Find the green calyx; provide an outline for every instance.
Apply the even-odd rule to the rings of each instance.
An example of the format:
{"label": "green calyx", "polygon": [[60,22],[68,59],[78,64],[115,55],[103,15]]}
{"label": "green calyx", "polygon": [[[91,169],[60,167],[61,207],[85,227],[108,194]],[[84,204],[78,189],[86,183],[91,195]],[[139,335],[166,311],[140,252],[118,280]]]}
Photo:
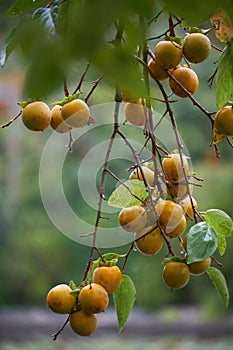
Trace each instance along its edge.
{"label": "green calyx", "polygon": [[52,104],[53,106],[58,105],[63,106],[67,103],[72,101],[78,98],[80,94],[81,93],[78,93],[64,97],[64,99],[60,101],[56,101],[53,103]]}

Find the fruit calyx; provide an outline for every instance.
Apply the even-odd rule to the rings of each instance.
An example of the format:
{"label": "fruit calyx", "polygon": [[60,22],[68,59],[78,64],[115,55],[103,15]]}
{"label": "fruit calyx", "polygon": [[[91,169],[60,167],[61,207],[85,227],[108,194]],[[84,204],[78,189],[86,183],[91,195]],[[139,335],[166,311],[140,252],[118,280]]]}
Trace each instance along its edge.
{"label": "fruit calyx", "polygon": [[66,96],[62,99],[64,100],[53,102],[55,103],[52,103],[53,106],[58,105],[63,106],[67,103],[72,101],[78,98],[80,94],[81,93],[77,93],[72,95]]}
{"label": "fruit calyx", "polygon": [[164,37],[165,42],[166,41],[171,41],[176,43],[180,45],[181,47],[182,45],[182,38],[180,37],[175,37],[167,35]]}

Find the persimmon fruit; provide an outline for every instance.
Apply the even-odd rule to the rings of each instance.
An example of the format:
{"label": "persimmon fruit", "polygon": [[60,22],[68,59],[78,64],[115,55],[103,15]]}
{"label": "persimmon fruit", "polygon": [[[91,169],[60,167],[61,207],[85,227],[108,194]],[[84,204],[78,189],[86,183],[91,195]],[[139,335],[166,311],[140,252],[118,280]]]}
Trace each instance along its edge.
{"label": "persimmon fruit", "polygon": [[227,106],[217,112],[216,117],[214,121],[214,125],[217,131],[218,132],[223,135],[233,136],[233,107],[231,106]]}
{"label": "persimmon fruit", "polygon": [[154,255],[158,253],[161,249],[163,245],[163,238],[159,229],[160,228],[154,228],[153,226],[149,226],[147,227],[141,231],[137,232],[135,235],[135,243],[138,250],[142,253],[146,255]]}
{"label": "persimmon fruit", "polygon": [[167,236],[172,237],[176,237],[180,235],[185,231],[186,227],[186,220],[184,216],[182,207],[177,203],[174,202],[170,200],[159,200],[155,206],[155,209],[157,214],[158,222],[161,226]]}
{"label": "persimmon fruit", "polygon": [[61,115],[61,111],[62,107],[60,105],[56,105],[52,108],[51,113],[51,120],[50,124],[51,126],[56,132],[61,133],[66,133],[70,131],[71,129],[71,128],[63,119]]}
{"label": "persimmon fruit", "polygon": [[76,303],[76,299],[72,294],[71,296],[72,289],[66,284],[59,284],[51,289],[48,293],[46,299],[46,301],[49,307],[52,311],[56,313],[63,314],[71,312],[74,307]]}
{"label": "persimmon fruit", "polygon": [[171,153],[164,158],[162,162],[162,168],[169,182],[173,183],[171,184],[176,184],[185,180],[185,174],[187,175],[189,168],[189,166],[186,155],[182,155],[182,161],[179,153]]}
{"label": "persimmon fruit", "polygon": [[95,332],[97,327],[97,318],[95,314],[90,314],[88,313],[83,310],[78,310],[80,311],[76,311],[71,314],[69,319],[70,325],[73,331],[77,334],[81,336],[89,336]]}
{"label": "persimmon fruit", "polygon": [[188,96],[187,91],[188,93],[189,93],[193,95],[198,90],[199,84],[199,80],[197,75],[194,70],[188,67],[179,67],[169,72],[173,75],[172,76],[188,91],[183,90],[177,83],[177,82],[170,77],[169,78],[169,85],[172,92],[176,95],[182,98],[184,98],[188,97]]}
{"label": "persimmon fruit", "polygon": [[29,130],[36,131],[42,131],[46,129],[50,124],[51,118],[51,111],[48,105],[42,101],[36,101],[28,104],[22,109],[22,119],[23,123]]}
{"label": "persimmon fruit", "polygon": [[163,279],[166,285],[170,288],[175,289],[179,289],[185,287],[188,283],[190,279],[190,271],[188,265],[182,262],[175,261],[171,261],[166,264],[163,270]]}
{"label": "persimmon fruit", "polygon": [[145,125],[146,120],[145,111],[143,106],[141,103],[137,103],[127,102],[124,107],[124,114],[127,121],[136,126],[141,126]]}
{"label": "persimmon fruit", "polygon": [[167,69],[175,68],[180,62],[182,58],[182,46],[177,43],[173,41],[167,40],[163,40],[158,42],[155,48],[155,57],[158,62],[161,66],[162,68]]}
{"label": "persimmon fruit", "polygon": [[147,214],[145,210],[142,206],[138,205],[135,205],[135,206],[124,208],[121,210],[118,216],[119,222],[123,229],[128,232],[134,232],[139,231],[145,227],[147,219]]}
{"label": "persimmon fruit", "polygon": [[[141,181],[143,181],[143,176],[144,175],[145,178],[149,185],[152,186],[154,181],[154,172],[152,170],[145,166],[141,166],[141,170],[138,168],[134,169],[131,173],[129,177],[129,179],[137,179]],[[142,176],[142,172],[143,174]]]}
{"label": "persimmon fruit", "polygon": [[183,49],[183,53],[185,57],[189,62],[194,63],[199,63],[205,60],[209,55],[211,51],[211,44],[210,40],[205,34],[199,33],[190,33],[184,38]]}
{"label": "persimmon fruit", "polygon": [[121,282],[122,277],[122,273],[119,267],[115,265],[116,266],[103,266],[97,267],[94,271],[93,275],[93,279],[94,283],[96,283],[104,287],[108,294],[110,294],[114,292],[119,286]]}
{"label": "persimmon fruit", "polygon": [[90,117],[90,111],[88,106],[83,100],[79,99],[75,99],[73,100],[68,102],[63,105],[61,110],[61,114],[62,118],[66,123],[72,127],[77,128],[82,127],[86,125]]}
{"label": "persimmon fruit", "polygon": [[82,309],[86,312],[90,314],[93,314],[102,312],[107,308],[109,301],[108,293],[107,292],[104,287],[99,284],[95,283],[90,284],[92,285],[89,284],[82,288],[80,292],[78,297],[78,301]]}
{"label": "persimmon fruit", "polygon": [[[182,199],[180,203],[183,208],[184,214],[187,220],[190,220],[194,218],[194,214],[193,207],[194,205],[194,209],[197,210],[198,206],[196,199],[192,196],[190,200],[190,198],[191,197],[187,196],[183,199]],[[192,203],[191,201],[192,198]]]}
{"label": "persimmon fruit", "polygon": [[162,81],[168,78],[169,76],[166,70],[163,68],[161,66],[158,62],[157,60],[151,59],[150,60],[148,63],[148,67],[149,67],[153,74],[151,74],[151,72],[149,72],[152,79],[156,79],[155,78],[160,81]]}
{"label": "persimmon fruit", "polygon": [[211,259],[210,257],[201,261],[195,262],[188,264],[190,272],[193,275],[201,275],[205,273],[210,266],[211,264]]}

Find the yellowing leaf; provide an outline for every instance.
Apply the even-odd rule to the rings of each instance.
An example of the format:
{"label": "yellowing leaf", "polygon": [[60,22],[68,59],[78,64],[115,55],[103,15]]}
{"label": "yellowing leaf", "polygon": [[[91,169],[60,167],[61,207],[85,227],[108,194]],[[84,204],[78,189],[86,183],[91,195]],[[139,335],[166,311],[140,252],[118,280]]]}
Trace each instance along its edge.
{"label": "yellowing leaf", "polygon": [[231,22],[231,20],[228,14],[225,10],[222,9],[222,10],[218,12],[213,16],[211,17],[210,22],[213,24],[216,37],[222,42],[226,43],[231,41],[233,37],[233,25]]}
{"label": "yellowing leaf", "polygon": [[[122,184],[114,190],[110,196],[108,201],[108,205],[111,206],[119,208],[129,207],[140,204],[140,203],[148,197],[148,192],[147,194],[146,188],[143,181],[138,180],[134,179],[135,180],[128,180],[123,184]],[[134,197],[137,196],[138,198]]]}
{"label": "yellowing leaf", "polygon": [[221,142],[227,138],[227,135],[222,135],[224,134],[219,133],[215,126],[215,124],[213,128],[212,143],[215,144],[219,143]]}

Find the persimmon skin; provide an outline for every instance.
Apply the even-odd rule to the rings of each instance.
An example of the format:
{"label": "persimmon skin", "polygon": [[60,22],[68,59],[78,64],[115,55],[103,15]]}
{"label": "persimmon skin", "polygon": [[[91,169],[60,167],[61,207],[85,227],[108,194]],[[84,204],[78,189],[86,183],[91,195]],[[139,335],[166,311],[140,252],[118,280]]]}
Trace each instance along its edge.
{"label": "persimmon skin", "polygon": [[97,327],[97,318],[95,314],[89,314],[84,311],[85,310],[79,310],[81,311],[76,311],[71,314],[69,319],[72,330],[77,334],[81,336],[89,336],[95,332]]}
{"label": "persimmon skin", "polygon": [[64,284],[59,284],[51,289],[48,293],[46,299],[46,301],[49,307],[52,311],[56,313],[63,314],[71,312],[74,307],[76,303],[76,298],[70,294],[72,290],[68,285]]}
{"label": "persimmon skin", "polygon": [[50,109],[47,104],[42,101],[36,101],[28,104],[23,108],[22,113],[22,119],[23,123],[29,130],[34,131],[42,131],[46,129],[50,124],[51,118],[51,113]]}
{"label": "persimmon skin", "polygon": [[93,279],[94,283],[97,283],[104,287],[108,294],[112,294],[119,286],[121,282],[122,278],[122,274],[120,268],[117,266],[102,266],[95,269],[93,275]]}
{"label": "persimmon skin", "polygon": [[159,200],[155,206],[155,210],[157,214],[158,223],[159,223],[167,236],[171,237],[175,237],[181,235],[184,231],[186,227],[186,220],[184,216],[182,207],[178,204],[170,200]]}
{"label": "persimmon skin", "polygon": [[219,133],[223,135],[233,136],[233,110],[232,106],[227,106],[217,112],[216,117],[214,121],[214,125]]}
{"label": "persimmon skin", "polygon": [[182,166],[180,154],[176,153],[172,153],[167,156],[167,157],[163,159],[162,164],[162,168],[166,175],[169,182],[173,183],[171,184],[176,184],[185,180],[185,174],[187,175],[189,168],[188,162],[186,157],[182,154],[183,168],[182,167]]}
{"label": "persimmon skin", "polygon": [[137,103],[127,102],[124,107],[124,112],[126,120],[130,122],[132,124],[136,126],[144,126],[146,121],[145,113],[143,105],[141,103]]}
{"label": "persimmon skin", "polygon": [[142,172],[141,171],[139,168],[134,169],[131,173],[129,177],[130,180],[135,179],[139,179],[137,180],[143,181],[142,171],[143,173],[145,178],[149,185],[152,186],[154,181],[154,172],[152,170],[145,166],[141,166]]}
{"label": "persimmon skin", "polygon": [[108,294],[104,287],[96,283],[92,283],[91,285],[88,285],[82,288],[80,292],[78,297],[78,301],[84,311],[90,314],[93,314],[102,312],[107,308],[109,301],[109,300]]}
{"label": "persimmon skin", "polygon": [[173,261],[175,262],[170,262],[166,264],[163,270],[163,279],[165,283],[169,288],[176,289],[180,289],[186,286],[188,283],[190,279],[190,273],[189,268],[185,263],[181,262],[177,262]]}
{"label": "persimmon skin", "polygon": [[205,35],[201,33],[193,33],[189,34],[186,34],[188,35],[184,38],[183,49],[183,53],[185,57],[189,62],[194,63],[199,63],[207,59],[211,51],[211,43],[208,37]]}
{"label": "persimmon skin", "polygon": [[86,125],[90,117],[90,111],[88,106],[83,100],[79,99],[75,99],[66,103],[62,106],[61,114],[62,118],[66,123],[72,127],[77,128],[82,127]]}
{"label": "persimmon skin", "polygon": [[210,266],[211,264],[211,259],[210,257],[201,261],[195,262],[188,264],[190,272],[193,275],[201,275],[205,273]]}
{"label": "persimmon skin", "polygon": [[[170,72],[175,79],[191,94],[195,94],[198,89],[199,85],[199,80],[197,75],[194,70],[188,67],[178,67]],[[170,76],[169,81],[169,85],[172,92],[177,96],[184,98],[188,97],[188,95]]]}
{"label": "persimmon skin", "polygon": [[187,188],[187,184],[183,183],[176,183],[178,184],[172,183],[168,183],[166,187],[167,187],[167,193],[173,198],[178,198],[182,200],[188,197],[188,191],[191,191],[191,185],[189,184]]}
{"label": "persimmon skin", "polygon": [[[194,217],[194,213],[191,201],[189,196],[185,197],[187,198],[182,199],[182,201],[180,203],[183,208],[184,214],[187,220],[192,220]],[[196,199],[193,197],[191,197],[192,199],[193,205],[195,210],[196,209],[197,211],[198,205]]]}
{"label": "persimmon skin", "polygon": [[61,111],[62,107],[60,105],[56,105],[52,108],[51,113],[51,120],[50,124],[53,130],[54,129],[56,132],[61,133],[66,133],[70,131],[71,129],[71,127],[66,123],[64,121],[61,115]]}
{"label": "persimmon skin", "polygon": [[136,246],[138,250],[142,253],[146,255],[154,255],[158,253],[161,249],[163,245],[163,238],[159,229],[160,228],[155,228],[152,226],[148,226],[150,227],[147,227],[141,231],[137,232],[135,235]]}
{"label": "persimmon skin", "polygon": [[144,208],[139,205],[135,205],[135,206],[124,208],[120,211],[119,216],[118,215],[119,222],[123,229],[128,232],[134,232],[139,231],[145,227],[147,219],[147,214]]}
{"label": "persimmon skin", "polygon": [[158,62],[157,60],[151,59],[148,63],[148,65],[151,70],[153,74],[153,75],[149,72],[152,79],[156,79],[155,78],[160,81],[166,80],[169,76],[166,70],[163,68],[161,66]]}
{"label": "persimmon skin", "polygon": [[166,236],[167,236],[171,238],[177,237],[182,235],[184,232],[185,231],[187,222],[185,216],[183,215],[181,219],[177,225],[175,227],[169,228],[169,226],[166,227],[165,232]]}
{"label": "persimmon skin", "polygon": [[159,42],[158,42],[155,48],[155,57],[158,62],[161,66],[162,68],[167,69],[175,68],[180,62],[182,58],[182,46],[177,43],[173,41],[169,41],[163,40]]}

